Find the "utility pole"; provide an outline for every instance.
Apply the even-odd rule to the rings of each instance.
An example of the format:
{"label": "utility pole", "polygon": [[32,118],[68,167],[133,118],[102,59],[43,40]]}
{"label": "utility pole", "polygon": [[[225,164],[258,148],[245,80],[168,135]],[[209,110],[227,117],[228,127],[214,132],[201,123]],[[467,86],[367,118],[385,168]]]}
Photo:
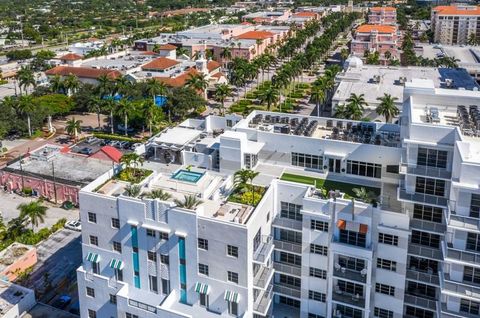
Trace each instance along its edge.
{"label": "utility pole", "polygon": [[57,203],[57,194],[56,181],[55,172],[54,161],[52,161],[52,172],[53,180],[54,194],[54,198],[56,205]]}

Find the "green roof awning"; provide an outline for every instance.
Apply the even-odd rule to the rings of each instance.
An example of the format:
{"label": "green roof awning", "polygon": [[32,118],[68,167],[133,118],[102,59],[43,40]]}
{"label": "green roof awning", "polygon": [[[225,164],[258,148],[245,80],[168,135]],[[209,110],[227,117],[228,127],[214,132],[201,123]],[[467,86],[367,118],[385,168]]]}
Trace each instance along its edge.
{"label": "green roof awning", "polygon": [[114,259],[113,258],[110,262],[109,266],[114,269],[119,269],[119,270],[123,269],[124,264],[123,263],[121,260]]}
{"label": "green roof awning", "polygon": [[226,290],[225,292],[224,299],[229,302],[233,302],[238,303],[239,301],[239,296],[237,292],[233,292],[233,291]]}
{"label": "green roof awning", "polygon": [[90,251],[87,255],[86,260],[91,262],[96,263],[100,261],[100,258],[98,254],[91,252]]}
{"label": "green roof awning", "polygon": [[208,294],[209,290],[209,288],[208,284],[197,282],[195,285],[195,290],[197,293],[204,294]]}

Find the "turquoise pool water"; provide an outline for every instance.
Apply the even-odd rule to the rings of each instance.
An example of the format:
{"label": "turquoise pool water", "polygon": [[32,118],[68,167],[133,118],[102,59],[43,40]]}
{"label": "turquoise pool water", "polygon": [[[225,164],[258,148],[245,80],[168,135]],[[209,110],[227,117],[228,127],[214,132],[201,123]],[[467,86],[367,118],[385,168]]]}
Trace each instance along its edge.
{"label": "turquoise pool water", "polygon": [[181,181],[193,183],[197,183],[201,178],[203,175],[203,173],[194,172],[185,170],[179,170],[172,176],[172,180],[173,179]]}

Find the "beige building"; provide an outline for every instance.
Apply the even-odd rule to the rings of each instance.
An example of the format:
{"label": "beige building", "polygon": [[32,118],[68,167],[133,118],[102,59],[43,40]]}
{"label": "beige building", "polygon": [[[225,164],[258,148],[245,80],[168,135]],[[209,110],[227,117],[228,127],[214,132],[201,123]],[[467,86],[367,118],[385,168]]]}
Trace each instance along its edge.
{"label": "beige building", "polygon": [[431,18],[431,23],[434,34],[434,42],[448,45],[457,44],[467,44],[470,39],[480,40],[480,6],[464,5],[457,4],[459,5],[443,6],[438,6],[432,9]]}

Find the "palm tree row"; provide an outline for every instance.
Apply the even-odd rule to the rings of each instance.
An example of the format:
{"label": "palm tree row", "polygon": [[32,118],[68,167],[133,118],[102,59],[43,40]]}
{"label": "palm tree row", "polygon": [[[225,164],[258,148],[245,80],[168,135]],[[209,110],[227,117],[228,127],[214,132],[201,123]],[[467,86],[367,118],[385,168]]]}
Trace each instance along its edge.
{"label": "palm tree row", "polygon": [[[364,108],[369,104],[365,101],[364,94],[359,94],[352,93],[350,97],[345,101],[348,103],[338,105],[335,112],[335,117],[339,118],[355,120],[360,120],[363,118]],[[376,99],[380,102],[376,108],[376,113],[380,115],[384,116],[387,123],[391,122],[392,119],[399,115],[400,112],[396,105],[397,98],[385,93],[383,97],[379,97]]]}

